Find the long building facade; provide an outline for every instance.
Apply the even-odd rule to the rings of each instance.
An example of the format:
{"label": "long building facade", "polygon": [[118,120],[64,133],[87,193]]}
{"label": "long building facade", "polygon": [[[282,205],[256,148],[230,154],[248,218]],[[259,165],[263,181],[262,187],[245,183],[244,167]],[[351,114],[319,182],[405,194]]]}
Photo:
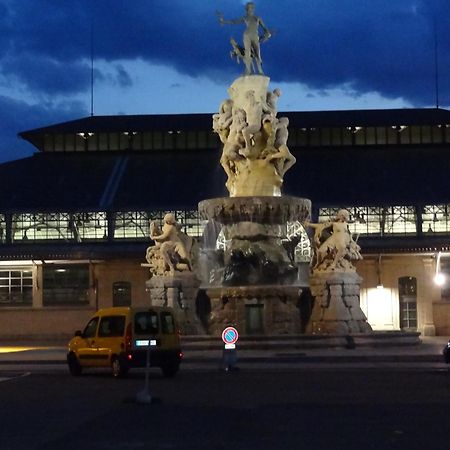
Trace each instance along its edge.
{"label": "long building facade", "polygon": [[[50,338],[66,336],[82,326],[91,313],[100,307],[149,304],[149,295],[144,288],[149,272],[141,266],[149,244],[149,220],[161,221],[166,211],[174,212],[185,232],[201,240],[205,224],[197,213],[197,202],[209,198],[226,196],[225,176],[219,164],[221,145],[211,128],[211,114],[180,115],[93,116],[20,133],[20,137],[30,142],[37,150],[33,156],[0,165],[0,175],[3,185],[0,196],[0,336],[6,338]],[[312,221],[322,221],[334,216],[338,209],[347,208],[351,215],[350,228],[357,236],[365,258],[357,264],[362,279],[361,306],[374,330],[417,330],[426,335],[450,335],[450,189],[448,178],[450,171],[450,111],[439,109],[403,109],[283,113],[290,121],[288,146],[298,162],[286,176],[282,193],[311,199],[313,207]],[[296,259],[303,274],[311,258],[311,246],[307,235],[300,223],[289,223],[289,233],[303,235],[296,249]],[[299,313],[307,318],[311,301],[305,288],[299,299]],[[439,285],[433,282],[437,273],[448,274],[448,280]],[[199,301],[198,312],[206,321],[208,306]],[[258,325],[247,333],[265,331]]]}

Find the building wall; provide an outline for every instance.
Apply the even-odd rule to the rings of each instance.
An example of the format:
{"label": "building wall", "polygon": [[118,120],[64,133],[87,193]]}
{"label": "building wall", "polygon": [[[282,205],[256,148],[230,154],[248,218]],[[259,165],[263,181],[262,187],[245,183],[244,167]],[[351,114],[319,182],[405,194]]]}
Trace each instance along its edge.
{"label": "building wall", "polygon": [[[137,259],[105,261],[91,263],[89,295],[89,304],[78,305],[44,306],[42,298],[42,265],[33,265],[33,302],[31,306],[11,307],[1,306],[0,311],[0,337],[4,339],[67,339],[78,329],[82,329],[91,315],[99,308],[113,306],[113,282],[130,282],[131,288],[132,306],[144,306],[149,304],[149,294],[146,290],[145,282],[149,279],[148,270],[140,265],[143,260]],[[435,262],[434,257],[421,255],[382,255],[380,265],[377,256],[367,256],[357,264],[357,271],[362,278],[361,293],[361,306],[374,330],[400,330],[399,277],[414,277],[417,281],[417,330],[424,335],[450,335],[450,301],[441,299],[441,289],[434,284]],[[379,270],[383,289],[377,289]]]}
{"label": "building wall", "polygon": [[35,263],[32,267],[33,275],[33,301],[31,306],[1,306],[0,311],[0,337],[4,339],[27,340],[64,340],[73,335],[76,330],[83,329],[90,317],[97,309],[113,306],[113,283],[119,281],[131,283],[132,306],[141,306],[149,304],[149,295],[145,289],[145,282],[149,277],[148,270],[140,266],[141,260],[115,260],[91,263],[90,267],[89,300],[88,304],[78,305],[44,306],[42,289],[43,283],[43,266]]}
{"label": "building wall", "polygon": [[[437,316],[438,311],[445,309],[445,305],[437,309],[434,304],[441,301],[441,289],[433,283],[435,267],[434,259],[430,256],[414,255],[382,255],[380,264],[377,257],[367,256],[364,260],[360,261],[357,268],[358,272],[363,279],[361,294],[361,306],[374,330],[400,330],[400,322],[399,279],[403,277],[414,277],[417,281],[417,330],[426,335],[442,334],[443,326],[436,327]],[[376,287],[379,283],[377,270],[380,270],[380,280],[383,286],[382,290]]]}
{"label": "building wall", "polygon": [[145,283],[149,278],[148,268],[144,268],[140,265],[143,260],[113,260],[111,261],[106,261],[96,265],[94,271],[94,284],[98,289],[98,308],[103,308],[113,306],[113,283],[123,281],[131,283],[132,295],[132,306],[142,306],[149,305],[149,295],[146,291]]}

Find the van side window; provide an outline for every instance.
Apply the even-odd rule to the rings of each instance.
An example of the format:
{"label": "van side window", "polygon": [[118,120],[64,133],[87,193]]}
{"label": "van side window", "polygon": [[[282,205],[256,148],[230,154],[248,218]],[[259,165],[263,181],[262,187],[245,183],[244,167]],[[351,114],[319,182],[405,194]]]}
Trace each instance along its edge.
{"label": "van side window", "polygon": [[135,314],[134,325],[134,331],[136,335],[141,335],[158,333],[159,328],[158,321],[158,314],[152,311],[147,312],[139,312]]}
{"label": "van side window", "polygon": [[161,318],[161,323],[162,333],[167,334],[174,334],[175,332],[175,326],[173,317],[171,313],[167,312],[163,312],[160,314]]}
{"label": "van side window", "polygon": [[86,326],[82,334],[83,338],[90,338],[95,337],[96,332],[99,319],[100,318],[96,317],[92,319],[91,319]]}
{"label": "van side window", "polygon": [[106,316],[101,318],[98,334],[99,337],[119,337],[123,336],[125,327],[125,316]]}

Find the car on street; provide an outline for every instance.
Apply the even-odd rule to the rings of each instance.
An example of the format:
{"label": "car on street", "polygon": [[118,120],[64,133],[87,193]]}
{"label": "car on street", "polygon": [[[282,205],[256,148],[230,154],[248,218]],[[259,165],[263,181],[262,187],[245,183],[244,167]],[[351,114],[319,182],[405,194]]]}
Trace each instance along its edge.
{"label": "car on street", "polygon": [[77,330],[68,345],[67,361],[70,373],[75,376],[80,375],[85,368],[110,367],[114,377],[124,377],[132,367],[160,367],[165,377],[173,377],[178,371],[182,356],[179,333],[173,310],[169,308],[152,306],[147,308],[117,307],[102,309],[96,312],[88,322],[83,331]]}

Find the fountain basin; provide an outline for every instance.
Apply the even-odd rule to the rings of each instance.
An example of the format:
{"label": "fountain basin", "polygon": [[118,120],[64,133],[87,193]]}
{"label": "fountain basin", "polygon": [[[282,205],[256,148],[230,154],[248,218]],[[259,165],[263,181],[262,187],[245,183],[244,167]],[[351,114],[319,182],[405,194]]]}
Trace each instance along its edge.
{"label": "fountain basin", "polygon": [[218,222],[224,225],[234,224],[240,222],[254,222],[264,224],[278,224],[283,225],[287,223],[296,221],[303,222],[309,217],[311,208],[311,201],[307,199],[288,196],[279,197],[259,196],[254,196],[250,197],[227,197],[203,200],[199,203],[198,208],[201,218],[205,220],[213,219]]}

